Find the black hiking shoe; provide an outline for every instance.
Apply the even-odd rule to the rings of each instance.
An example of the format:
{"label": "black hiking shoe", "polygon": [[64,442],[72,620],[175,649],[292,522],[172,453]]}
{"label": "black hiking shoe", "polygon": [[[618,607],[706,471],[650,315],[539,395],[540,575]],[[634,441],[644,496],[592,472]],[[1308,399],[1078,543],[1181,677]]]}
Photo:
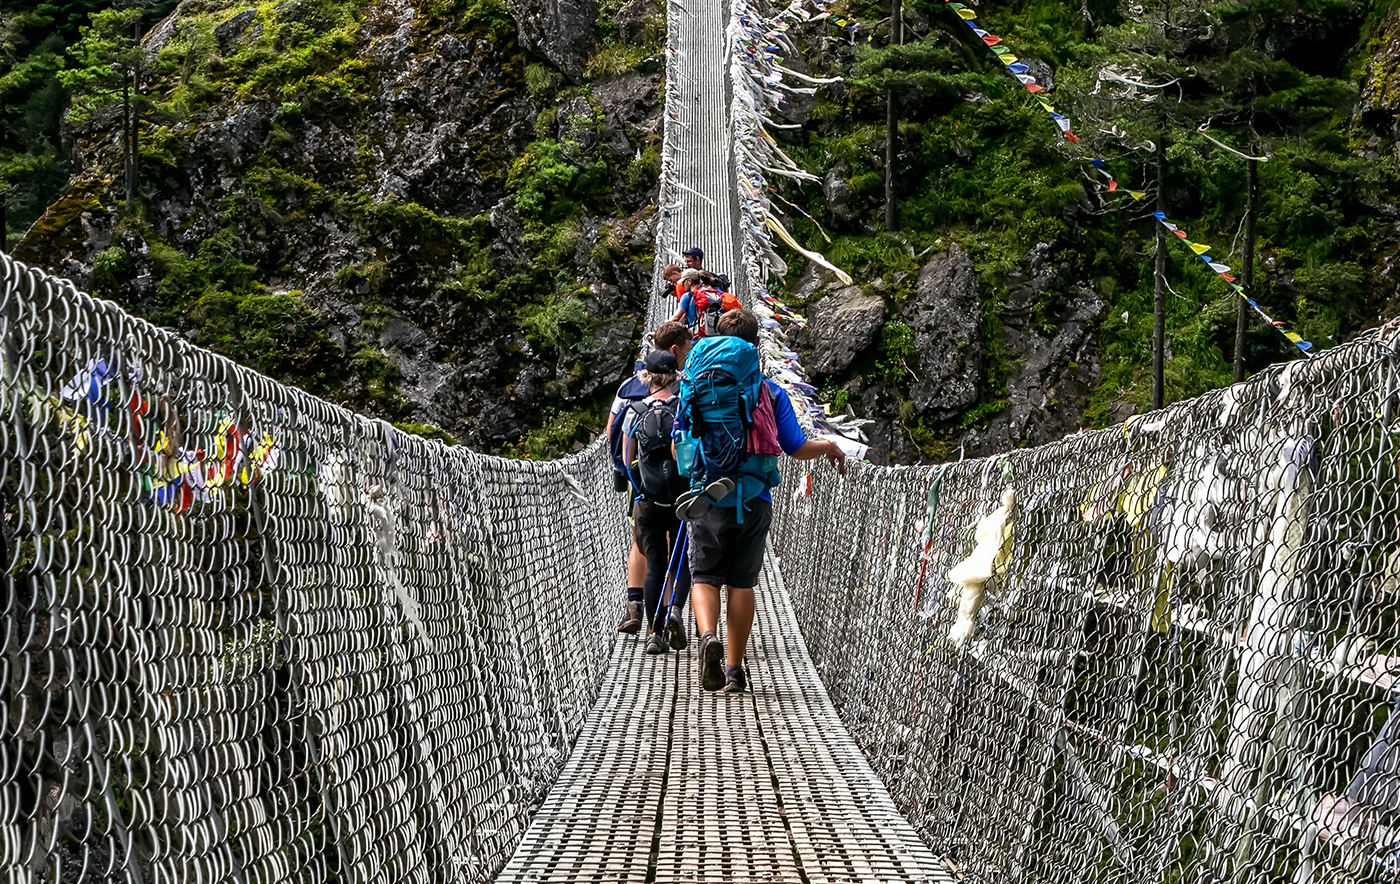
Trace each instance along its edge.
{"label": "black hiking shoe", "polygon": [[666,654],[670,649],[666,637],[655,632],[649,634],[643,653],[650,655]]}
{"label": "black hiking shoe", "polygon": [[680,619],[680,615],[673,610],[667,626],[666,632],[670,649],[677,651],[681,651],[688,647],[688,640],[684,626]]}
{"label": "black hiking shoe", "polygon": [[627,602],[626,612],[618,627],[618,632],[623,634],[634,635],[640,632],[643,621],[642,602]]}
{"label": "black hiking shoe", "polygon": [[699,648],[700,652],[701,684],[702,689],[709,691],[718,691],[724,688],[726,682],[723,665],[724,649],[723,643],[712,633],[707,633],[701,636]]}
{"label": "black hiking shoe", "polygon": [[724,691],[727,693],[744,693],[747,687],[747,682],[746,673],[742,665],[738,666],[725,666],[725,680]]}

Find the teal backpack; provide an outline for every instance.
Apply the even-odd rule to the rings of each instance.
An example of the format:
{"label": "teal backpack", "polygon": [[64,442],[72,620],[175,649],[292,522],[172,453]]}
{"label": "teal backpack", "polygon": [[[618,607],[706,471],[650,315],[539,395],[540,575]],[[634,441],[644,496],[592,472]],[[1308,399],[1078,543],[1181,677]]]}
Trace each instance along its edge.
{"label": "teal backpack", "polygon": [[735,482],[735,490],[714,505],[735,507],[741,524],[746,503],[780,482],[776,456],[749,453],[748,438],[754,411],[764,390],[757,348],[736,336],[716,335],[702,338],[689,351],[679,393],[676,448],[678,469],[695,490],[726,476]]}

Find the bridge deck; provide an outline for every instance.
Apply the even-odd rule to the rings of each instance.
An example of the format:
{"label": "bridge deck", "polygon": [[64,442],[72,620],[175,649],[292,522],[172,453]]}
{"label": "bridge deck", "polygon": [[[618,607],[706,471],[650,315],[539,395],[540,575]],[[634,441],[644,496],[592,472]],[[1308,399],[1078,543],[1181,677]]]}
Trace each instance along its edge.
{"label": "bridge deck", "polygon": [[741,696],[701,691],[694,648],[660,657],[645,656],[639,637],[619,636],[600,697],[561,776],[498,881],[509,882],[876,882],[953,880],[902,817],[840,721],[808,655],[772,558],[759,588],[759,615],[748,658],[753,690]]}

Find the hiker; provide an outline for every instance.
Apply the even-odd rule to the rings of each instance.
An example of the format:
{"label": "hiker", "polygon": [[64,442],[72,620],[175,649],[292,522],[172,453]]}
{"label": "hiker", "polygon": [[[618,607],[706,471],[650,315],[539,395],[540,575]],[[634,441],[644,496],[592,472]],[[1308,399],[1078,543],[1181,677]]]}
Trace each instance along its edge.
{"label": "hiker", "polygon": [[[615,491],[631,491],[623,448],[623,423],[620,418],[631,403],[644,399],[650,395],[650,386],[641,378],[646,366],[640,359],[635,366],[635,373],[620,385],[610,410],[605,429],[613,459]],[[644,585],[647,568],[646,559],[634,540],[629,553],[627,567],[627,599],[624,615],[618,626],[618,632],[631,635],[639,633],[643,625]],[[684,366],[685,352],[690,348],[691,334],[687,325],[677,322],[667,322],[661,324],[651,336],[651,343],[655,350],[665,350],[675,356],[680,367]],[[628,493],[628,510],[629,522],[634,520],[635,494]]]}
{"label": "hiker", "polygon": [[661,291],[662,300],[673,297],[678,300],[685,294],[680,281],[682,268],[675,264],[668,264],[663,269],[662,273],[663,285]]}
{"label": "hiker", "polygon": [[692,247],[682,253],[686,270],[696,270],[700,275],[701,283],[722,292],[729,292],[731,283],[728,276],[721,273],[717,274],[703,268],[704,251],[697,247]]}
{"label": "hiker", "polygon": [[682,252],[682,256],[685,264],[685,269],[695,270],[701,274],[703,280],[707,285],[710,281],[709,278],[710,274],[703,267],[704,251],[698,247],[692,247]]}
{"label": "hiker", "polygon": [[705,284],[703,272],[692,267],[681,272],[680,283],[684,290],[679,306],[671,321],[686,322],[696,340],[714,332],[715,324],[722,313],[731,310],[739,309],[741,305],[736,296]]}
{"label": "hiker", "polygon": [[[693,605],[698,630],[702,689],[740,693],[748,687],[742,664],[755,613],[754,589],[762,566],[772,512],[771,489],[779,483],[775,457],[782,452],[802,461],[825,457],[844,475],[845,455],[831,440],[807,440],[787,395],[775,383],[762,377],[757,348],[759,323],[754,313],[738,308],[719,317],[716,334],[697,341],[687,357],[687,371],[680,388],[675,437],[678,467],[690,480],[692,488],[677,501],[676,514],[687,523]],[[721,586],[728,586],[727,646],[717,636]]]}
{"label": "hiker", "polygon": [[[625,459],[635,494],[633,530],[634,542],[645,558],[644,600],[648,631],[645,653],[659,655],[671,649],[683,650],[688,644],[682,619],[691,584],[689,568],[683,556],[680,521],[675,514],[675,502],[690,484],[678,473],[672,448],[672,431],[677,402],[675,394],[686,352],[656,349],[646,356],[644,376],[651,392],[645,399],[633,402],[623,416]],[[666,583],[673,583],[669,599],[665,597]]]}

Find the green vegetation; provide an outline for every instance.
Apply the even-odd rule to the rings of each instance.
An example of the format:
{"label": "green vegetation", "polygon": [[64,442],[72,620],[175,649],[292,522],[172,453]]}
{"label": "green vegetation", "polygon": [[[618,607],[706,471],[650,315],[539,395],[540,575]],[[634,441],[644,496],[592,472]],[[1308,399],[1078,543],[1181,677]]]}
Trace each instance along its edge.
{"label": "green vegetation", "polygon": [[[603,114],[588,83],[570,85],[550,64],[526,59],[503,0],[431,0],[417,5],[409,40],[365,0],[214,0],[186,5],[162,27],[156,54],[135,50],[133,41],[173,9],[171,0],[154,5],[78,0],[64,6],[25,0],[0,14],[0,194],[8,195],[11,243],[50,205],[51,209],[26,239],[21,257],[42,264],[71,256],[93,262],[93,290],[240,362],[425,436],[499,449],[522,424],[530,431],[521,452],[566,451],[603,409],[614,379],[573,355],[573,347],[596,345],[594,329],[630,305],[594,301],[588,284],[650,258],[632,233],[616,234],[651,199],[659,168],[659,136],[634,133],[635,154],[620,159],[603,145]],[[527,388],[550,401],[491,406],[480,420],[470,404],[454,426],[425,423],[420,404],[409,401],[400,344],[405,328],[428,331],[431,360],[489,379],[479,394],[497,403],[510,401],[513,379],[542,365],[552,370]],[[395,163],[390,154],[426,122],[453,112],[473,122],[458,180],[386,187]],[[665,23],[647,22],[647,45],[626,43],[610,19],[603,15],[602,45],[589,73],[598,79],[636,68],[658,49]],[[134,117],[141,171],[130,200],[122,199],[127,164],[107,147]],[[93,256],[85,246],[91,226],[110,229],[110,246]],[[66,193],[65,138],[85,170]],[[420,102],[423,88],[464,103],[451,112]],[[443,53],[444,40],[464,48]]]}
{"label": "green vegetation", "polygon": [[[809,170],[833,170],[849,189],[845,212],[834,212],[814,190],[779,181],[783,195],[814,214],[832,241],[805,220],[793,223],[796,234],[883,297],[896,316],[910,297],[914,271],[929,253],[957,241],[972,255],[986,303],[983,388],[980,401],[961,417],[928,428],[935,440],[984,419],[1003,404],[1014,368],[1001,331],[1011,272],[1023,272],[1033,247],[1046,242],[1104,302],[1095,332],[1103,377],[1089,404],[1085,419],[1102,426],[1126,405],[1143,408],[1150,398],[1154,181],[1151,145],[1165,137],[1167,213],[1222,261],[1238,267],[1246,163],[1197,134],[1203,123],[1219,141],[1273,157],[1260,166],[1259,255],[1254,294],[1270,313],[1324,349],[1385,313],[1394,281],[1381,275],[1400,246],[1393,223],[1400,187],[1390,114],[1353,113],[1374,52],[1386,44],[1383,22],[1395,7],[1346,0],[1203,0],[1184,3],[1092,4],[1095,21],[1086,39],[1077,2],[1041,0],[977,7],[978,21],[1024,61],[1049,65],[1056,108],[1072,118],[1080,145],[1062,140],[1053,121],[942,1],[906,0],[906,46],[890,46],[882,23],[868,45],[827,43],[821,61],[811,49],[805,53],[821,74],[847,73],[848,90],[818,93],[810,126],[783,134],[788,152]],[[1230,382],[1236,303],[1234,294],[1186,251],[1169,242],[1166,400],[1178,400]],[[885,327],[874,362],[858,361],[851,373],[882,383],[906,429],[916,424],[894,354],[902,348],[896,320]],[[883,228],[886,89],[898,97],[898,234],[875,232]],[[1246,358],[1250,370],[1298,355],[1279,333],[1256,319],[1249,326]],[[1049,340],[1060,327],[1063,300],[1052,290],[1030,305],[1030,326]],[[850,0],[832,9],[866,23],[885,20],[889,4]],[[1152,83],[1176,80],[1170,90],[1117,90],[1104,70]],[[1086,162],[1103,157],[1121,186],[1114,194]],[[1382,76],[1369,87],[1377,93],[1391,88]],[[1127,190],[1146,190],[1147,200],[1134,202]]]}

